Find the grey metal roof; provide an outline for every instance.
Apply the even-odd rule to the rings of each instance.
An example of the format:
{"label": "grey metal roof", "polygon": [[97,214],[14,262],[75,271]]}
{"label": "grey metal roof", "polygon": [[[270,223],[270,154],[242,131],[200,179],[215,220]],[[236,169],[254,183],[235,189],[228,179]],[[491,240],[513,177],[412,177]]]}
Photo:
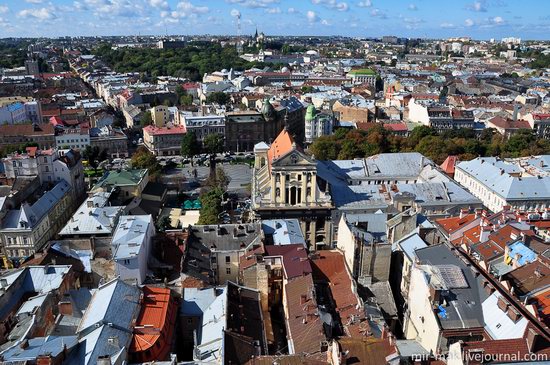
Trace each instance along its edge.
{"label": "grey metal roof", "polygon": [[110,196],[110,192],[96,192],[82,204],[59,233],[61,235],[82,235],[105,234],[110,234],[116,225],[119,217],[121,215],[124,208],[123,206],[108,206],[108,200]]}
{"label": "grey metal roof", "polygon": [[[438,319],[443,329],[473,328],[480,327],[484,327],[484,318],[481,303],[488,297],[484,289],[469,267],[467,267],[446,245],[436,245],[416,250],[415,253],[422,265],[432,266],[451,265],[458,267],[464,276],[467,284],[467,288],[452,288],[448,289],[449,295],[446,295],[448,305],[444,307],[446,313],[446,317],[438,316]],[[434,273],[431,274],[425,271],[428,280],[435,280]]]}
{"label": "grey metal roof", "polygon": [[42,195],[32,206],[25,203],[22,204],[20,209],[10,210],[2,221],[2,229],[31,229],[35,226],[47,215],[50,210],[54,208],[65,195],[71,190],[71,186],[64,180],[60,180],[53,188]]}
{"label": "grey metal roof", "polygon": [[266,235],[271,235],[273,238],[273,243],[277,245],[296,244],[305,244],[305,239],[301,229],[299,221],[296,219],[276,219],[272,220],[262,220],[262,229]]}
{"label": "grey metal roof", "polygon": [[414,232],[397,242],[397,244],[408,258],[410,262],[414,262],[415,254],[415,250],[427,247],[426,242],[417,234],[419,233]]}
{"label": "grey metal roof", "polygon": [[136,215],[134,216],[121,216],[117,227],[113,235],[112,241],[112,245],[114,248],[113,259],[118,260],[133,257],[137,255],[144,244],[147,244],[146,240],[148,230],[153,224],[152,215]]}
{"label": "grey metal roof", "polygon": [[77,333],[86,333],[91,329],[96,328],[96,324],[107,324],[111,323],[114,326],[121,328],[130,328],[132,320],[135,318],[139,309],[139,302],[141,291],[137,287],[127,284],[120,280],[115,279],[99,287],[93,294],[90,302],[79,325]]}
{"label": "grey metal roof", "polygon": [[36,361],[37,356],[46,355],[50,355],[54,358],[61,354],[66,349],[70,351],[73,348],[78,344],[77,336],[49,336],[45,337],[36,337],[28,340],[28,347],[22,348],[19,346],[14,346],[2,353],[3,361]]}
{"label": "grey metal roof", "polygon": [[232,224],[210,225],[196,225],[191,227],[189,239],[190,245],[195,246],[198,244],[213,251],[228,251],[243,250],[256,240],[261,233],[261,223],[248,223],[246,224]]}
{"label": "grey metal roof", "polygon": [[[510,200],[516,199],[520,200],[533,199],[550,199],[550,176],[525,176],[525,170],[515,163],[505,161],[492,157],[475,158],[470,161],[465,161],[458,163],[456,167],[474,178],[488,189],[505,199]],[[524,177],[513,177],[510,173],[519,174],[523,173]],[[539,156],[540,160],[547,160],[550,156]]]}

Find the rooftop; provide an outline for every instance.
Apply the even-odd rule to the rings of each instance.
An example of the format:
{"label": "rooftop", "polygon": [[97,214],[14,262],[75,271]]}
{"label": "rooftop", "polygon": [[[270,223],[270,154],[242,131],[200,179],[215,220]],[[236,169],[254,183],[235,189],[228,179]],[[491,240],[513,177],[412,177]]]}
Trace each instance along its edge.
{"label": "rooftop", "polygon": [[144,245],[149,242],[146,242],[147,236],[147,232],[154,223],[151,215],[135,215],[131,216],[121,216],[118,224],[112,238],[113,254],[113,260],[119,260],[131,258],[137,256]]}

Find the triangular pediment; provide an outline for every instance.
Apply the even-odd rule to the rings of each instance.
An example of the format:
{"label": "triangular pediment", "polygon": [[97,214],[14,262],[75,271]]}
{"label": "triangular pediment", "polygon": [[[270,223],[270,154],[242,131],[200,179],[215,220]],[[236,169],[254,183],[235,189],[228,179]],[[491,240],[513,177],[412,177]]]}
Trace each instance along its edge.
{"label": "triangular pediment", "polygon": [[316,166],[316,164],[312,158],[304,153],[296,149],[293,149],[273,162],[273,166],[279,167],[282,166]]}

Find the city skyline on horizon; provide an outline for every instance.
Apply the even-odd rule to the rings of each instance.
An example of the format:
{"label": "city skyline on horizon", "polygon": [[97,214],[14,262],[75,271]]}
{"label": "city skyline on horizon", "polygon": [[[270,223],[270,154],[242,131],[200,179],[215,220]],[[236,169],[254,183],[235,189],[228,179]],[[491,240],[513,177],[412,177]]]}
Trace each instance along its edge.
{"label": "city skyline on horizon", "polygon": [[[442,4],[435,0],[395,0],[390,3],[379,0],[366,1],[314,0],[295,2],[287,0],[198,0],[188,1],[166,0],[27,0],[20,2],[9,0],[0,6],[0,37],[120,36],[141,35],[237,35],[237,17],[241,18],[242,35],[251,35],[257,29],[267,35],[290,36],[342,36],[368,38],[389,35],[412,38],[432,38],[469,37],[482,40],[518,37],[527,40],[547,40],[550,29],[550,9],[547,14],[537,11],[542,2],[535,0],[526,0],[521,3],[499,0],[456,1],[451,4]],[[443,17],[439,16],[443,12],[447,14]]]}

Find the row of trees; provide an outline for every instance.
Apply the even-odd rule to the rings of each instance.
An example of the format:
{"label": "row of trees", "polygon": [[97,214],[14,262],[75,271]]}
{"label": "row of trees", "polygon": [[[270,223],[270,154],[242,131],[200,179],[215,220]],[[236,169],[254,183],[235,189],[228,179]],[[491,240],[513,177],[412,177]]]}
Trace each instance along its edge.
{"label": "row of trees", "polygon": [[448,131],[439,135],[434,129],[424,126],[416,127],[408,137],[402,137],[391,134],[381,126],[376,126],[368,131],[339,129],[333,135],[320,137],[309,147],[309,151],[319,160],[350,159],[366,157],[380,153],[416,151],[428,157],[438,164],[442,163],[448,155],[457,155],[460,159],[466,160],[481,156],[518,157],[550,153],[550,141],[539,139],[529,129],[521,130],[507,140],[493,129],[485,129],[480,136],[476,136],[473,130],[464,129]]}
{"label": "row of trees", "polygon": [[200,81],[203,75],[217,70],[234,68],[240,70],[255,67],[264,67],[264,63],[248,62],[238,56],[235,47],[229,46],[222,47],[220,44],[207,42],[194,42],[182,48],[176,49],[155,49],[151,48],[135,49],[112,49],[110,44],[105,43],[95,49],[94,53],[110,65],[118,72],[141,72],[153,77],[164,75],[188,78],[195,81]]}
{"label": "row of trees", "polygon": [[202,144],[198,140],[195,131],[188,131],[184,136],[182,140],[181,149],[181,155],[191,158],[203,152],[213,154],[219,153],[223,151],[224,145],[224,138],[222,135],[215,133],[210,134],[205,137]]}

